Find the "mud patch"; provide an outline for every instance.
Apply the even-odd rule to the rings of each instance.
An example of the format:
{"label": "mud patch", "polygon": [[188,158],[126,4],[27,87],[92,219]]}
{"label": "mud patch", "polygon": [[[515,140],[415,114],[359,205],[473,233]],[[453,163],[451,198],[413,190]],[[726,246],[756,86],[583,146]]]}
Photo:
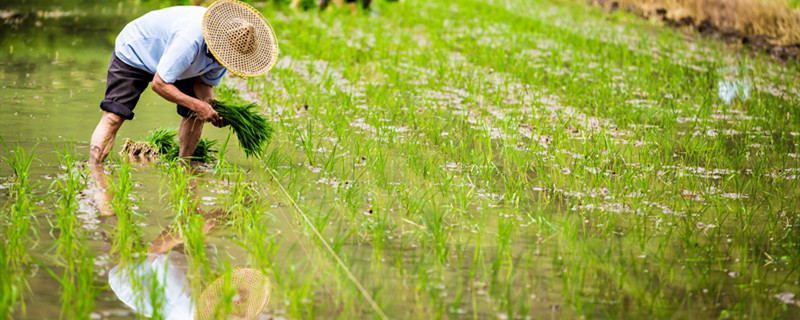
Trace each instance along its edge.
{"label": "mud patch", "polygon": [[796,60],[800,58],[800,14],[795,10],[791,10],[780,4],[751,1],[703,0],[680,2],[671,1],[609,0],[590,0],[591,3],[613,11],[621,8],[639,15],[650,20],[660,20],[673,27],[691,30],[711,38],[720,39],[732,44],[738,44],[770,54],[781,60],[791,59]]}

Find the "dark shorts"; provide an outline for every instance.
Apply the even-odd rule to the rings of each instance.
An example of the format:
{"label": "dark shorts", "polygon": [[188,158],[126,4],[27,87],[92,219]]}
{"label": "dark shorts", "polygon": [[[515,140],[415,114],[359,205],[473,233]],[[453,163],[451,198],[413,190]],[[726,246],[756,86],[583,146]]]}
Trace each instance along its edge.
{"label": "dark shorts", "polygon": [[[362,5],[364,9],[366,9],[370,6],[371,0],[362,0]],[[346,0],[347,3],[354,3],[357,1],[355,0]]]}
{"label": "dark shorts", "polygon": [[[133,119],[134,115],[133,111],[141,95],[147,88],[155,75],[148,72],[128,65],[112,54],[107,77],[107,86],[104,99],[100,105],[101,109],[118,115],[128,120]],[[194,91],[194,78],[175,81],[174,85],[183,93],[196,98]],[[184,117],[189,117],[195,113],[188,108],[181,105],[177,105],[177,113]]]}

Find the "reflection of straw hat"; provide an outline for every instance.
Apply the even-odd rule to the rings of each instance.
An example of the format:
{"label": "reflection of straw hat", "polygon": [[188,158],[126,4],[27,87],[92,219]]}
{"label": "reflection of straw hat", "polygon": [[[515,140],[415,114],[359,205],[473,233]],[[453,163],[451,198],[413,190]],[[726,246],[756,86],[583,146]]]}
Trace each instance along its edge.
{"label": "reflection of straw hat", "polygon": [[[247,268],[233,270],[230,280],[228,284],[225,276],[219,278],[209,285],[202,293],[197,302],[195,312],[195,319],[201,320],[210,319],[253,319],[265,308],[269,300],[270,292],[268,277],[256,270]],[[233,294],[230,303],[230,314],[225,314],[224,310],[225,306],[222,299],[226,299],[226,290]]]}
{"label": "reflection of straw hat", "polygon": [[232,0],[220,0],[215,2],[207,9],[203,21],[203,34],[209,49],[221,64],[233,73],[241,77],[246,77],[262,75],[271,69],[276,62],[279,50],[274,32],[269,24],[260,12],[243,2]]}

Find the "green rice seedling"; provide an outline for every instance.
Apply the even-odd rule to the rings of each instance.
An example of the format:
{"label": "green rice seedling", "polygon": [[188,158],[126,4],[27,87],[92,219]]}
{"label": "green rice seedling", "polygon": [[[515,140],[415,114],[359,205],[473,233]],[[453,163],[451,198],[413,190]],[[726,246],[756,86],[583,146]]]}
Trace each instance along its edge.
{"label": "green rice seedling", "polygon": [[496,242],[497,243],[496,247],[490,268],[491,280],[490,284],[494,289],[499,282],[498,277],[501,276],[501,271],[504,260],[514,262],[511,259],[511,252],[509,252],[512,241],[512,235],[514,226],[513,219],[503,216],[498,219],[498,226]]}
{"label": "green rice seedling", "polygon": [[[269,270],[275,263],[277,256],[279,245],[276,240],[277,235],[268,233],[269,219],[270,215],[266,214],[260,205],[252,205],[247,208],[246,211],[241,213],[242,215],[236,219],[236,223],[240,225],[237,230],[240,238],[245,239],[238,244],[249,253],[248,258],[252,266],[260,270]],[[268,235],[266,240],[264,235]]]}
{"label": "green rice seedling", "polygon": [[303,150],[307,160],[308,164],[313,166],[315,163],[315,157],[317,148],[314,143],[314,124],[309,123],[304,126],[297,129],[297,136],[299,139],[299,143]]}
{"label": "green rice seedling", "polygon": [[14,145],[13,149],[8,147],[4,141],[0,140],[8,156],[4,158],[5,162],[11,167],[14,173],[12,182],[9,186],[11,206],[5,218],[6,222],[5,228],[5,232],[10,250],[7,263],[18,266],[22,266],[30,261],[27,254],[30,226],[32,221],[36,222],[33,212],[35,198],[31,195],[33,186],[32,186],[29,172],[35,155],[35,148],[28,157],[26,150],[18,145]]}
{"label": "green rice seedling", "polygon": [[2,299],[1,313],[4,317],[19,309],[23,315],[26,309],[24,293],[28,290],[26,275],[30,268],[33,261],[27,249],[33,245],[31,233],[36,231],[31,229],[31,224],[36,222],[36,218],[33,213],[36,199],[31,193],[33,187],[30,180],[30,170],[36,150],[35,146],[30,155],[18,144],[9,149],[4,140],[0,139],[7,154],[4,160],[12,168],[14,175],[9,186],[9,197],[10,207],[7,212],[4,205],[2,227],[3,234],[0,238],[3,258],[2,263],[5,270],[4,277],[8,279],[3,281],[1,290],[7,297]]}
{"label": "green rice seedling", "polygon": [[198,292],[202,289],[202,284],[214,278],[214,271],[206,250],[206,241],[205,236],[208,231],[203,214],[197,214],[189,214],[183,218],[178,227],[178,231],[183,239],[183,246],[189,260],[189,273],[192,278],[200,280],[192,282],[192,287],[193,291]]}
{"label": "green rice seedling", "polygon": [[116,182],[110,181],[109,183],[113,196],[109,202],[117,218],[117,224],[114,229],[114,236],[111,251],[112,256],[116,255],[118,263],[125,265],[133,262],[136,255],[144,250],[142,239],[142,231],[140,226],[141,214],[137,213],[133,210],[134,203],[131,199],[134,185],[132,178],[132,169],[130,163],[123,161],[120,165],[117,173],[118,177]]}
{"label": "green rice seedling", "polygon": [[249,181],[245,172],[242,168],[235,166],[229,166],[226,173],[217,173],[220,175],[225,174],[222,177],[227,185],[228,195],[223,198],[221,203],[224,210],[234,217],[233,224],[236,229],[243,227],[240,222],[249,221],[245,219],[237,219],[240,217],[246,216],[253,206],[259,206],[259,193],[253,181]]}
{"label": "green rice seedling", "polygon": [[217,169],[218,174],[223,175],[226,173],[231,166],[228,162],[225,156],[227,151],[230,140],[231,135],[230,132],[220,146],[219,150],[217,152],[218,156],[218,160],[214,167]]}
{"label": "green rice seedling", "polygon": [[101,288],[94,284],[94,258],[86,246],[86,234],[74,227],[77,221],[78,199],[80,192],[86,188],[88,172],[80,170],[72,153],[72,143],[64,145],[63,150],[57,152],[59,162],[65,170],[64,176],[56,180],[51,186],[57,196],[56,203],[56,227],[60,230],[57,241],[56,256],[63,271],[60,276],[48,268],[48,272],[59,282],[62,288],[61,301],[62,301],[61,318],[87,318],[94,308],[95,298],[99,295]]}
{"label": "green rice seedling", "polygon": [[325,160],[321,163],[322,167],[322,172],[332,172],[334,169],[334,165],[336,164],[337,152],[338,148],[337,145],[334,145],[332,151],[331,151],[329,156],[327,156]]}
{"label": "green rice seedling", "polygon": [[431,211],[423,213],[423,220],[426,227],[426,232],[428,235],[431,247],[434,248],[434,251],[440,262],[444,263],[447,259],[449,252],[447,242],[450,236],[450,229],[445,219],[445,213],[439,211],[438,207],[434,206],[430,209]]}
{"label": "green rice seedling", "polygon": [[144,139],[143,141],[148,143],[158,151],[159,155],[176,154],[179,147],[175,140],[178,134],[176,129],[168,129],[162,128],[152,132],[149,136]]}
{"label": "green rice seedling", "polygon": [[169,192],[170,204],[175,215],[172,222],[179,223],[183,223],[185,218],[189,215],[193,214],[197,211],[198,200],[193,193],[196,186],[196,177],[191,174],[191,169],[179,164],[176,160],[165,165],[162,170],[167,174],[167,180],[162,183],[162,188],[165,183]]}
{"label": "green rice seedling", "polygon": [[76,245],[70,255],[75,260],[62,262],[65,263],[63,272],[60,276],[48,268],[50,275],[58,281],[62,288],[61,295],[62,306],[61,311],[61,318],[67,319],[88,318],[95,308],[95,300],[99,295],[102,290],[102,288],[94,283],[94,259],[89,250],[85,245]]}
{"label": "green rice seedling", "polygon": [[[145,295],[138,296],[136,303],[142,307],[146,304],[151,306],[152,310],[151,319],[165,318],[169,314],[163,314],[164,310],[164,306],[168,303],[165,290],[165,284],[167,280],[167,272],[169,272],[169,265],[166,265],[162,272],[154,272],[138,276],[134,274],[132,279],[134,290],[138,290],[140,292],[149,292]],[[149,263],[148,259],[141,259],[139,263]]]}
{"label": "green rice seedling", "polygon": [[[198,142],[195,150],[189,159],[193,161],[198,161],[204,163],[211,163],[216,160],[214,154],[218,152],[212,148],[217,144],[217,140],[210,140],[205,138],[201,138]],[[179,153],[179,149],[176,145],[164,154],[162,161],[172,161],[178,159]]]}
{"label": "green rice seedling", "polygon": [[251,104],[241,105],[226,101],[215,101],[211,104],[219,114],[230,126],[232,131],[236,133],[240,146],[244,149],[246,156],[260,158],[270,141],[274,130],[269,124],[264,117],[255,112],[257,105]]}
{"label": "green rice seedling", "polygon": [[[19,271],[7,262],[10,258],[9,256],[10,252],[9,247],[5,239],[2,239],[2,243],[0,243],[0,262],[0,271],[5,276],[0,278],[0,291],[3,295],[0,295],[0,314],[4,317],[9,318],[17,309],[18,302],[22,301],[23,293],[27,288],[26,286],[24,273]],[[23,314],[24,312],[24,301],[21,306]]]}
{"label": "green rice seedling", "polygon": [[386,242],[387,233],[391,232],[391,228],[387,220],[388,218],[388,214],[377,197],[372,201],[369,211],[367,213],[370,219],[363,224],[364,228],[367,229],[368,235],[372,249],[372,264],[380,264]]}
{"label": "green rice seedling", "polygon": [[77,244],[76,239],[81,236],[75,232],[76,215],[79,204],[77,198],[80,192],[86,188],[87,174],[79,170],[76,164],[70,149],[72,148],[72,144],[65,144],[63,150],[56,150],[59,162],[65,170],[63,178],[55,180],[50,188],[57,194],[56,226],[60,231],[59,235],[57,253],[65,262],[74,260],[72,256],[72,252]]}
{"label": "green rice seedling", "polygon": [[286,288],[291,288],[284,295],[287,297],[288,311],[293,317],[304,318],[314,318],[315,314],[312,302],[315,294],[314,288],[318,285],[313,279],[313,275],[309,273],[299,272],[297,265],[291,265],[287,268],[288,274],[286,281],[288,282]]}
{"label": "green rice seedling", "polygon": [[267,153],[262,161],[264,166],[272,168],[277,168],[286,164],[289,160],[285,153],[281,151],[272,149]]}

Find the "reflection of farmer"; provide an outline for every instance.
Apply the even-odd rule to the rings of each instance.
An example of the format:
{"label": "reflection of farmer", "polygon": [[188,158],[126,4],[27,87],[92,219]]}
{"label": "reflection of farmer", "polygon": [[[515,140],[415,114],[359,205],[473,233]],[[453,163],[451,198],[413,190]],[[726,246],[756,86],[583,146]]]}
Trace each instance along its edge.
{"label": "reflection of farmer", "polygon": [[[119,300],[132,309],[138,314],[148,318],[157,314],[166,319],[252,319],[265,308],[269,300],[269,278],[258,270],[247,268],[239,268],[231,270],[218,270],[226,274],[204,287],[203,292],[193,292],[191,284],[192,280],[188,275],[190,266],[187,262],[187,257],[182,251],[182,245],[186,242],[180,224],[175,224],[149,243],[145,257],[134,257],[134,261],[118,264],[112,267],[108,274],[108,284]],[[224,225],[217,222],[229,215],[220,209],[214,209],[204,214],[202,209],[195,207],[192,214],[202,215],[204,221],[201,231],[205,237],[214,229]],[[96,191],[95,197],[107,226],[113,226],[116,215],[106,201],[108,197],[107,191],[101,189]],[[101,180],[95,182],[98,186],[106,184],[101,164],[92,167],[100,170],[94,175]],[[197,198],[195,180],[191,178],[189,190],[192,198]]]}
{"label": "reflection of farmer", "polygon": [[[146,257],[135,263],[116,265],[108,273],[109,286],[119,299],[138,314],[148,318],[158,313],[165,319],[252,319],[266,307],[269,299],[269,279],[257,270],[246,268],[231,270],[230,278],[221,277],[207,286],[202,292],[192,293],[188,275],[189,267],[186,256],[177,248],[185,241],[176,230],[163,232],[160,236],[150,243]],[[210,212],[204,216],[205,222],[202,228],[203,234],[207,234],[216,224],[217,219],[223,212],[218,209]],[[226,298],[224,292],[226,288],[235,291],[234,295]],[[158,299],[162,302],[154,304]],[[225,306],[226,300],[230,305]],[[154,279],[157,286],[153,286]]]}
{"label": "reflection of farmer", "polygon": [[183,118],[179,127],[180,157],[190,156],[194,151],[201,135],[204,122],[210,122],[216,126],[222,126],[226,124],[208,102],[213,98],[213,87],[219,84],[227,69],[239,76],[255,76],[263,74],[273,66],[277,57],[277,44],[273,31],[261,14],[246,4],[232,0],[219,0],[208,8],[193,6],[172,7],[150,12],[128,24],[117,37],[108,72],[105,97],[100,106],[104,113],[91,138],[90,163],[94,164],[103,162],[109,153],[118,130],[124,121],[134,118],[133,111],[141,94],[150,82],[154,91],[165,99],[178,105],[177,111]]}
{"label": "reflection of farmer", "polygon": [[[139,314],[146,317],[152,317],[155,311],[166,319],[188,319],[194,313],[195,305],[191,298],[189,281],[187,277],[188,265],[185,255],[180,251],[170,252],[175,243],[173,235],[163,234],[150,244],[146,258],[134,264],[126,265],[116,265],[108,273],[109,286],[120,300]],[[150,285],[152,278],[156,280],[164,302],[159,306],[153,306],[154,295],[153,289]],[[160,309],[154,311],[154,307]]]}

